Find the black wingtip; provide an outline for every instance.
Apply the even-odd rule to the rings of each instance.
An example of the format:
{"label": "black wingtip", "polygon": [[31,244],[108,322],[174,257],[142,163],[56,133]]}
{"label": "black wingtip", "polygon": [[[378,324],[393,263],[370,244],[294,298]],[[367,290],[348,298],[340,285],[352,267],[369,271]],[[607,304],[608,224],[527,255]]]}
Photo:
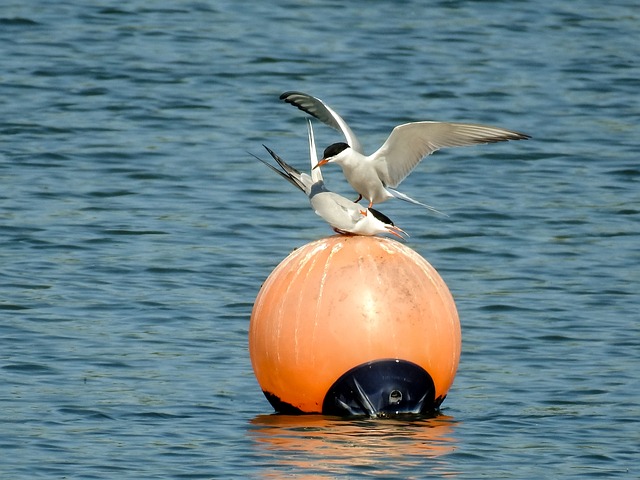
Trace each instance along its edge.
{"label": "black wingtip", "polygon": [[283,164],[284,163],[285,163],[279,155],[278,155],[271,149],[265,145],[264,144],[262,145],[276,162],[284,169]]}
{"label": "black wingtip", "polygon": [[300,172],[295,169],[284,162],[275,152],[265,145],[263,143],[263,146],[274,159],[283,170],[280,170],[251,152],[247,152],[268,167],[273,171],[279,175],[297,188],[304,192],[304,185],[297,180],[292,173],[300,175]]}
{"label": "black wingtip", "polygon": [[262,145],[273,158],[277,160],[279,158],[280,158],[275,152],[265,145],[263,143]]}
{"label": "black wingtip", "polygon": [[302,175],[300,171],[288,164],[278,155],[272,150],[270,148],[263,144],[263,146],[268,152],[272,157],[289,176],[292,175],[288,172],[292,172],[298,175]]}
{"label": "black wingtip", "polygon": [[250,152],[246,152],[248,153],[256,159],[258,160],[268,167],[268,168],[277,173],[281,176],[289,180],[288,177],[285,172],[283,172],[279,170],[275,167],[266,161],[254,154]]}
{"label": "black wingtip", "polygon": [[513,134],[512,136],[508,136],[507,140],[527,140],[532,138],[530,135],[519,132],[513,132]]}
{"label": "black wingtip", "polygon": [[308,95],[301,92],[295,91],[287,91],[283,93],[282,93],[279,98],[280,100],[284,100],[286,102],[291,103],[289,99],[288,98],[293,95]]}
{"label": "black wingtip", "polygon": [[490,144],[504,142],[508,141],[527,140],[532,138],[531,136],[523,133],[512,131],[512,132],[497,137],[491,138],[480,138],[474,143],[483,144]]}

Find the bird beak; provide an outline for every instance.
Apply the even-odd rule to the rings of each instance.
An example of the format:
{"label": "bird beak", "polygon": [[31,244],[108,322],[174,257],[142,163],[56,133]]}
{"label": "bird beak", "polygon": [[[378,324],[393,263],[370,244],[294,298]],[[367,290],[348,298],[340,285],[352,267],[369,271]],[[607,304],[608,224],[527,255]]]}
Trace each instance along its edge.
{"label": "bird beak", "polygon": [[329,163],[329,159],[324,158],[318,162],[313,168],[314,169],[322,166],[328,163]]}
{"label": "bird beak", "polygon": [[405,237],[403,237],[404,234],[407,238],[408,237],[410,236],[403,230],[401,228],[394,225],[395,226],[386,226],[388,233],[389,233],[405,241]]}

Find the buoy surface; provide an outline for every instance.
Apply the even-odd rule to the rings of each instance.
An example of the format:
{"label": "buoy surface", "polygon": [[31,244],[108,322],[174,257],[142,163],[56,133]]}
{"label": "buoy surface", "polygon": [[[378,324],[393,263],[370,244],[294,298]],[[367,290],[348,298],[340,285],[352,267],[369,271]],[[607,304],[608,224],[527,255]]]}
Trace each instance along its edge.
{"label": "buoy surface", "polygon": [[[426,372],[432,381],[433,407],[437,407],[445,397],[453,381],[459,361],[461,342],[460,324],[453,299],[446,285],[438,273],[424,258],[402,243],[382,237],[350,236],[338,235],[314,241],[294,251],[277,266],[265,281],[256,299],[252,313],[249,332],[249,349],[255,375],[264,393],[278,412],[322,413],[327,393],[346,372],[382,360],[400,360],[404,364],[413,364]],[[392,403],[401,399],[403,393],[392,388],[386,395]]]}

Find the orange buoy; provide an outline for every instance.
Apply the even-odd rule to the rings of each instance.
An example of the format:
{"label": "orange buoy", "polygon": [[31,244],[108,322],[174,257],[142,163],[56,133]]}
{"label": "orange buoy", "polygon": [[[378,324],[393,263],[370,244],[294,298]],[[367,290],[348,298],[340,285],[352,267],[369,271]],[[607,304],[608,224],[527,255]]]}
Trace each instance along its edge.
{"label": "orange buoy", "polygon": [[267,399],[280,413],[319,413],[345,415],[359,414],[380,415],[411,412],[424,413],[437,409],[445,397],[453,381],[460,357],[461,335],[458,314],[451,294],[437,271],[415,251],[395,240],[379,237],[337,235],[312,242],[294,251],[275,268],[263,285],[255,301],[249,329],[249,349],[255,375]]}

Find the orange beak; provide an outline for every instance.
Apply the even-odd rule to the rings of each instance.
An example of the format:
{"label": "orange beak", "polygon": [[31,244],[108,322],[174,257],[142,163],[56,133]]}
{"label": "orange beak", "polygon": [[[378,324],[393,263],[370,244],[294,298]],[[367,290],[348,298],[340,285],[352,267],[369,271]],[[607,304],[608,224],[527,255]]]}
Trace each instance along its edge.
{"label": "orange beak", "polygon": [[330,162],[329,161],[329,160],[325,158],[324,158],[318,162],[316,166],[313,167],[313,169],[320,167]]}
{"label": "orange beak", "polygon": [[396,226],[386,226],[388,233],[389,233],[405,241],[405,237],[403,237],[403,233],[406,237],[410,237],[409,236],[405,231],[400,228]]}

